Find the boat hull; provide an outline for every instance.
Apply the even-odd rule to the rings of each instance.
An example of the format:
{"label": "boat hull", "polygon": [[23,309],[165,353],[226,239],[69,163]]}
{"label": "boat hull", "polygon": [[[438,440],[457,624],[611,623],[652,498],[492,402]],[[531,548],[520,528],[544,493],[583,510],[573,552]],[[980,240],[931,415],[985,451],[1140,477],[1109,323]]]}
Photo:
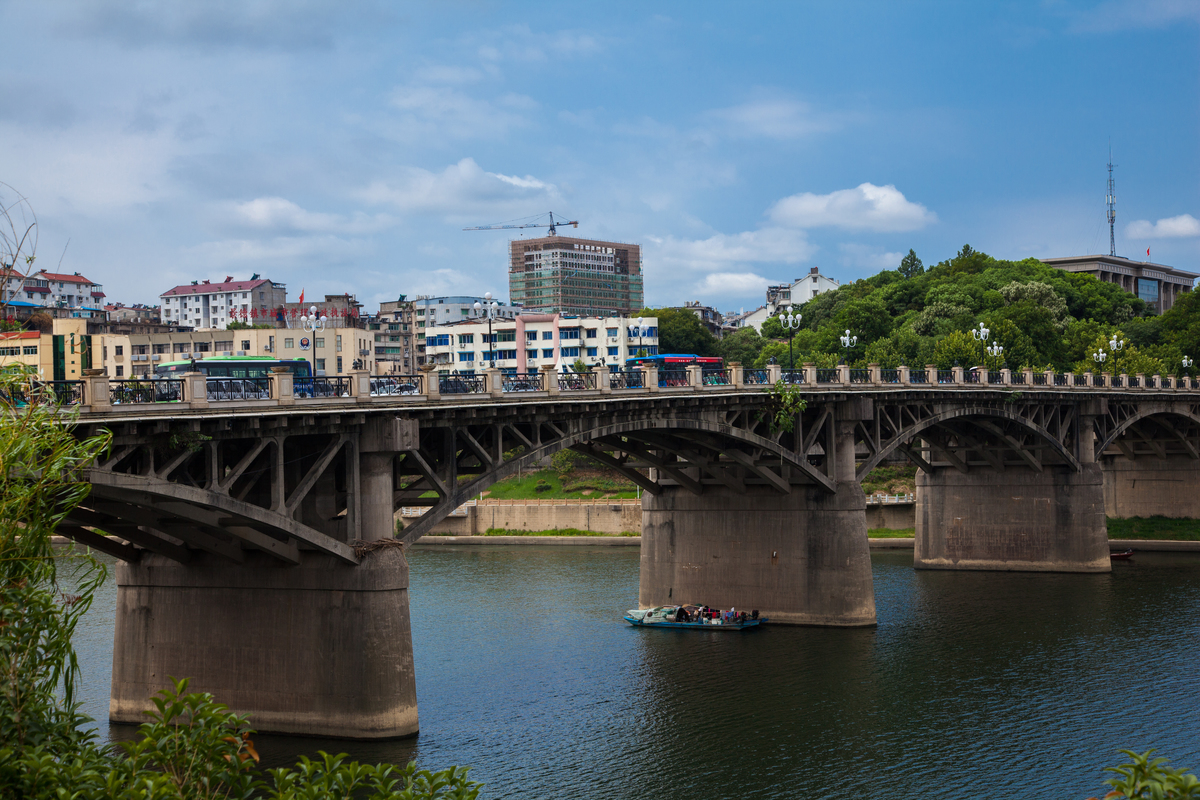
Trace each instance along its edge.
{"label": "boat hull", "polygon": [[682,623],[662,621],[647,622],[625,615],[624,620],[634,627],[672,628],[685,629],[696,629],[714,631],[738,631],[759,626],[761,622],[767,621],[766,618],[748,619],[743,622],[732,623],[725,623],[717,625],[695,622]]}

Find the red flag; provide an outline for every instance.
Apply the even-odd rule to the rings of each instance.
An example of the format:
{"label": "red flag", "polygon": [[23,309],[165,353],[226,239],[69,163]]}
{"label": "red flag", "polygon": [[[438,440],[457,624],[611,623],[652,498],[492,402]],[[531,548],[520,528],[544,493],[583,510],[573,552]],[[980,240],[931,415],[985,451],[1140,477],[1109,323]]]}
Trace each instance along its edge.
{"label": "red flag", "polygon": [[1147,250],[1147,257],[1149,260],[1150,256],[1150,247],[1148,247]]}
{"label": "red flag", "polygon": [[299,296],[299,303],[302,304],[304,303],[304,298],[305,292],[303,288],[302,289]]}

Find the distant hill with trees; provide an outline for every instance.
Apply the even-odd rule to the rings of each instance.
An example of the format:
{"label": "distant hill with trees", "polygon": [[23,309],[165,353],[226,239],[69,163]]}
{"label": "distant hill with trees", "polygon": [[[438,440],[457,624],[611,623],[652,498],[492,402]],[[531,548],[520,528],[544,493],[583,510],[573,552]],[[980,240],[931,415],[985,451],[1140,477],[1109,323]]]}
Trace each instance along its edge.
{"label": "distant hill with trees", "polygon": [[[1200,355],[1200,299],[1194,291],[1180,296],[1173,308],[1159,317],[1148,310],[1145,303],[1116,286],[1089,275],[1064,272],[1031,258],[1020,261],[997,260],[966,245],[953,257],[927,269],[911,249],[895,270],[885,270],[872,277],[845,284],[798,307],[804,319],[792,342],[796,364],[791,364],[786,333],[776,317],[767,320],[760,333],[748,327],[717,341],[691,312],[677,309],[645,310],[642,315],[659,317],[659,351],[723,356],[727,360],[763,368],[773,357],[786,368],[809,362],[828,368],[845,356],[852,367],[876,363],[885,368],[931,364],[945,370],[955,365],[1083,372],[1099,371],[1091,355],[1098,350],[1111,351],[1107,341],[1114,337],[1126,341],[1123,349],[1110,354],[1102,370],[1116,373],[1181,374],[1182,357]],[[981,323],[991,331],[987,344],[975,340],[969,332]],[[845,330],[858,337],[857,346],[847,351],[838,342]],[[985,345],[1003,344],[1004,353],[995,359],[985,354]]]}

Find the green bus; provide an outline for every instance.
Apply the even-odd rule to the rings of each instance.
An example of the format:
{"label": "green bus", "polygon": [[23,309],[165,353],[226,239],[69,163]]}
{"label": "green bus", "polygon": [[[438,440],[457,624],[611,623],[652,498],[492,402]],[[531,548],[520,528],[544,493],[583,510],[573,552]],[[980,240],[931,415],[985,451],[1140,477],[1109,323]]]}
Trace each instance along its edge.
{"label": "green bus", "polygon": [[294,359],[283,360],[265,356],[218,356],[197,360],[167,362],[155,365],[155,376],[159,378],[177,378],[188,372],[199,372],[214,378],[266,378],[270,376],[272,367],[287,367],[294,376],[302,378],[312,377],[311,363],[302,359]]}

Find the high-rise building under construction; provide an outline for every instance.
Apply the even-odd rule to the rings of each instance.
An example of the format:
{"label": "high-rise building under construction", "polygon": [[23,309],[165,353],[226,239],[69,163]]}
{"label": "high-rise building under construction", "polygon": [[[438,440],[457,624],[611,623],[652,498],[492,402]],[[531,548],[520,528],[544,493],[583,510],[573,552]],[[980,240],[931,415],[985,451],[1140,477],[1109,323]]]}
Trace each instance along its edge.
{"label": "high-rise building under construction", "polygon": [[512,303],[523,305],[528,311],[602,317],[627,316],[644,307],[641,250],[640,245],[551,235],[543,238],[511,240],[510,245],[510,295]]}

